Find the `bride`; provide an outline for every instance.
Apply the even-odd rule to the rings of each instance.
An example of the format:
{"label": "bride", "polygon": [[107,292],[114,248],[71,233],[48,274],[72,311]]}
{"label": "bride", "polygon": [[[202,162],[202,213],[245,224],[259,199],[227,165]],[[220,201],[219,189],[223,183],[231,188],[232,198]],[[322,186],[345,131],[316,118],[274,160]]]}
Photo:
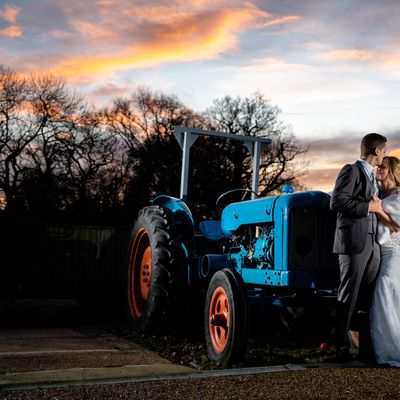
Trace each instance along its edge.
{"label": "bride", "polygon": [[397,157],[386,156],[376,172],[376,178],[380,182],[382,193],[382,211],[378,213],[379,217],[377,238],[381,249],[381,258],[380,271],[377,279],[372,301],[371,312],[371,336],[377,363],[400,367],[400,161]]}

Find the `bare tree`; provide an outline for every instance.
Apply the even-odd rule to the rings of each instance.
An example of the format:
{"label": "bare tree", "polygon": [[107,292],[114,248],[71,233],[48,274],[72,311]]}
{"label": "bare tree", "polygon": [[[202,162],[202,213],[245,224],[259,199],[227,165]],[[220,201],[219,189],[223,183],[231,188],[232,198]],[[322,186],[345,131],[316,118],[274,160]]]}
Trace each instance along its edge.
{"label": "bare tree", "polygon": [[43,127],[43,121],[38,124],[33,121],[29,118],[30,112],[31,88],[28,81],[20,76],[12,70],[4,66],[0,65],[0,188],[5,194],[8,209],[14,209],[17,205],[17,199],[18,189],[23,170],[26,166],[26,154],[29,148],[37,137],[40,131]]}
{"label": "bare tree", "polygon": [[[261,93],[256,93],[252,96],[243,98],[227,96],[214,100],[213,105],[206,110],[205,115],[209,120],[211,129],[249,136],[263,136],[270,137],[273,141],[263,154],[261,165],[260,184],[260,191],[261,195],[275,191],[284,183],[293,182],[299,172],[294,158],[307,151],[297,143],[293,134],[279,119],[280,110],[277,106],[273,106]],[[246,148],[238,142],[221,145],[232,163],[233,173],[232,183],[235,187],[250,186],[251,159]]]}
{"label": "bare tree", "polygon": [[85,107],[82,98],[69,90],[62,79],[55,77],[50,74],[32,75],[29,79],[29,98],[27,112],[24,116],[25,120],[30,122],[32,127],[37,127],[37,133],[34,139],[27,148],[24,157],[24,167],[22,171],[23,179],[20,186],[25,190],[22,194],[25,205],[34,213],[47,214],[52,210],[55,214],[64,206],[67,198],[71,195],[64,184],[65,178],[68,173],[67,167],[69,166],[64,144],[67,139],[72,136],[77,127]]}
{"label": "bare tree", "polygon": [[[18,206],[46,213],[51,208],[55,213],[64,210],[98,211],[105,208],[117,208],[123,205],[130,215],[157,194],[178,195],[181,164],[181,150],[172,133],[174,126],[179,125],[203,129],[209,128],[244,135],[258,135],[272,137],[273,143],[262,156],[260,186],[261,195],[272,192],[286,182],[295,182],[298,175],[298,156],[307,151],[298,144],[290,130],[279,121],[280,110],[259,93],[247,98],[226,96],[216,100],[204,114],[198,114],[182,103],[176,96],[167,95],[144,88],[138,88],[127,98],[116,99],[112,106],[103,110],[89,109],[81,97],[70,91],[63,80],[48,74],[34,75],[25,79],[12,70],[0,65],[0,189],[6,197],[8,210],[17,210]],[[209,213],[219,193],[235,187],[248,186],[250,182],[251,160],[246,148],[239,143],[199,137],[192,150],[189,193],[193,209],[201,215]]]}
{"label": "bare tree", "polygon": [[181,151],[172,134],[173,127],[177,125],[183,125],[191,127],[205,127],[203,118],[180,102],[177,97],[155,92],[145,88],[139,88],[128,98],[115,100],[113,106],[107,112],[110,130],[120,137],[129,160],[129,170],[127,174],[130,180],[127,191],[126,203],[136,208],[148,203],[150,197],[160,193],[179,194],[179,182],[181,159]]}
{"label": "bare tree", "polygon": [[62,79],[61,79],[48,74],[32,76],[30,80],[30,117],[35,125],[39,127],[33,147],[32,145],[29,153],[34,165],[34,167],[44,175],[49,175],[62,173],[63,167],[63,155],[62,142],[72,135],[85,110],[85,106],[81,98],[67,89],[65,83]]}
{"label": "bare tree", "polygon": [[82,115],[76,125],[74,130],[72,131],[62,139],[61,148],[64,156],[66,173],[65,181],[75,195],[75,200],[84,206],[90,198],[96,198],[100,201],[104,201],[101,195],[105,193],[101,190],[99,190],[102,185],[101,178],[105,178],[107,171],[112,174],[109,167],[114,166],[116,146],[117,144],[116,137],[109,136],[103,123],[101,114],[93,110],[91,110]]}
{"label": "bare tree", "polygon": [[25,80],[8,68],[0,67],[0,188],[5,194],[7,202],[7,209],[10,213],[19,205],[33,213],[48,215],[50,211],[58,212],[74,203],[84,204],[90,196],[101,202],[96,185],[100,187],[99,175],[105,176],[105,171],[111,172],[109,165],[114,161],[115,137],[109,137],[102,116],[94,110],[89,110],[82,98],[67,88],[64,80],[48,74],[33,75]]}

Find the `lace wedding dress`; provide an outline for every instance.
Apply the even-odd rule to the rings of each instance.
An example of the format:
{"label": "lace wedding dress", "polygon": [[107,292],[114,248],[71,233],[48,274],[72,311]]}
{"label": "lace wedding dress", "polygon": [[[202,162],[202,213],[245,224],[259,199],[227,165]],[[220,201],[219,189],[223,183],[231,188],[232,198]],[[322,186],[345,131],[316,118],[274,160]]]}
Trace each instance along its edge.
{"label": "lace wedding dress", "polygon": [[[381,258],[380,269],[374,292],[370,317],[371,317],[371,336],[376,358],[378,364],[386,364],[400,368],[400,232],[395,233],[390,233],[387,238],[381,245]],[[400,198],[399,196],[398,205],[400,210]]]}

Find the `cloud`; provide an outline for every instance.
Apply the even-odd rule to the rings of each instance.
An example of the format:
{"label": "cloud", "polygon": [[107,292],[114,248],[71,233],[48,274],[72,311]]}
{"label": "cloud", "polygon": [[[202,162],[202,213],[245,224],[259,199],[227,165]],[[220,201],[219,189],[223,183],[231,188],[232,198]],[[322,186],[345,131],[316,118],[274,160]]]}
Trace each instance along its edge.
{"label": "cloud", "polygon": [[103,84],[96,85],[94,89],[88,92],[85,97],[86,100],[93,103],[97,105],[109,105],[111,98],[125,97],[129,95],[129,93],[133,90],[133,86],[125,85],[119,85],[112,83],[107,83]]}
{"label": "cloud", "polygon": [[337,169],[346,163],[350,162],[359,157],[359,153],[361,137],[358,135],[351,132],[345,132],[347,133],[324,139],[312,139],[304,140],[304,144],[309,147],[309,152],[312,156],[313,161],[323,168],[328,169]]}
{"label": "cloud", "polygon": [[329,192],[333,189],[336,178],[340,170],[345,164],[352,163],[359,157],[359,150],[361,138],[350,131],[336,136],[324,139],[312,139],[302,141],[302,145],[310,146],[306,156],[310,161],[310,166],[306,174],[301,178],[307,188],[325,191]]}
{"label": "cloud", "polygon": [[268,58],[253,59],[247,66],[237,66],[223,67],[218,70],[230,72],[228,80],[223,78],[218,83],[219,91],[223,93],[232,93],[240,95],[247,95],[256,91],[262,91],[282,106],[310,103],[342,101],[364,98],[382,93],[382,88],[376,83],[356,74],[345,75],[331,66],[319,66],[311,64],[291,62],[282,59]]}
{"label": "cloud", "polygon": [[394,129],[384,133],[388,140],[388,154],[400,158],[400,126],[398,129]]}
{"label": "cloud", "polygon": [[22,36],[23,32],[22,28],[16,24],[17,17],[21,9],[13,5],[6,5],[4,8],[0,9],[0,20],[3,20],[11,24],[11,25],[5,28],[0,29],[0,36],[6,36],[4,37],[14,38]]}
{"label": "cloud", "polygon": [[338,62],[345,62],[351,65],[352,64],[366,62],[375,67],[387,70],[393,70],[393,76],[400,77],[398,70],[400,66],[400,59],[398,45],[394,46],[382,47],[373,51],[365,49],[340,49],[327,51],[323,51],[321,55],[329,60],[332,60]]}
{"label": "cloud", "polygon": [[382,51],[376,59],[377,64],[382,68],[387,70],[391,70],[393,71],[393,75],[397,77],[398,79],[400,76],[399,70],[400,68],[400,57],[399,53],[400,49],[398,45],[397,47],[390,47],[392,48],[385,50],[387,51]]}
{"label": "cloud", "polygon": [[[349,131],[344,133],[327,138],[318,140],[314,139],[303,140],[302,144],[309,147],[309,151],[313,156],[313,160],[327,169],[340,167],[344,164],[352,161],[359,157],[360,143],[363,136],[369,132],[359,135],[361,134]],[[384,129],[377,131],[386,137],[388,141],[388,154],[395,155],[400,153],[400,126],[399,129],[390,130],[388,131]]]}
{"label": "cloud", "polygon": [[307,189],[314,190],[319,190],[323,191],[328,192],[332,191],[334,187],[335,181],[340,170],[340,168],[336,169],[327,169],[315,167],[316,168],[310,168],[308,172],[300,178],[303,183]]}
{"label": "cloud", "polygon": [[16,22],[17,17],[21,9],[20,8],[13,5],[7,5],[2,9],[0,9],[0,18],[12,24],[15,24]]}
{"label": "cloud", "polygon": [[[346,132],[331,138],[316,140],[304,140],[301,144],[310,147],[306,158],[310,160],[310,167],[306,174],[302,175],[302,180],[307,187],[320,190],[329,191],[333,189],[336,178],[341,168],[346,164],[355,162],[359,157],[359,153],[360,143],[363,135],[359,135],[352,132]],[[398,130],[382,131],[381,133],[388,138],[388,155],[400,157],[400,128]]]}
{"label": "cloud", "polygon": [[346,49],[342,50],[334,50],[327,53],[326,56],[331,59],[336,60],[362,61],[367,61],[373,59],[373,53],[369,51],[357,49]]}
{"label": "cloud", "polygon": [[[75,20],[71,21],[72,26],[78,32],[80,37],[84,36],[92,44],[99,44],[89,54],[63,59],[52,69],[57,73],[67,77],[77,78],[94,74],[106,74],[121,69],[150,66],[165,62],[177,61],[184,62],[208,59],[215,59],[225,52],[238,50],[239,35],[245,31],[254,27],[269,15],[253,5],[239,9],[208,10],[192,14],[183,14],[168,23],[147,21],[137,24],[135,28],[127,28],[113,34],[108,30],[106,25],[99,26],[92,22]],[[117,51],[104,54],[100,45],[105,46],[108,50],[108,42],[118,43],[118,34],[124,35],[123,43],[127,41],[127,33],[131,35],[131,41],[124,46],[117,47]]]}
{"label": "cloud", "polygon": [[[159,0],[146,1],[114,0],[90,0],[83,2],[79,0],[55,0],[47,5],[41,0],[27,4],[22,11],[26,41],[22,44],[19,52],[20,64],[31,71],[40,72],[44,65],[41,61],[35,64],[30,53],[34,50],[40,61],[46,56],[46,70],[77,80],[84,79],[88,82],[94,77],[110,77],[122,69],[141,68],[174,62],[188,62],[220,59],[228,54],[238,53],[242,47],[242,38],[250,32],[293,24],[300,17],[290,14],[271,14],[264,8],[251,1],[201,0],[194,2],[189,2],[182,0],[171,0],[168,4]],[[16,27],[3,32],[9,36],[22,35],[22,29]],[[7,14],[9,19],[15,19],[21,9],[13,8],[14,15],[9,8]],[[25,54],[21,51],[25,45],[27,50]]]}
{"label": "cloud", "polygon": [[273,19],[269,21],[264,24],[264,27],[274,26],[288,24],[293,23],[299,20],[300,18],[299,16],[295,15],[291,15],[289,16],[285,16]]}
{"label": "cloud", "polygon": [[23,35],[23,29],[18,26],[14,25],[4,29],[0,29],[0,35],[8,37],[13,38],[19,37]]}

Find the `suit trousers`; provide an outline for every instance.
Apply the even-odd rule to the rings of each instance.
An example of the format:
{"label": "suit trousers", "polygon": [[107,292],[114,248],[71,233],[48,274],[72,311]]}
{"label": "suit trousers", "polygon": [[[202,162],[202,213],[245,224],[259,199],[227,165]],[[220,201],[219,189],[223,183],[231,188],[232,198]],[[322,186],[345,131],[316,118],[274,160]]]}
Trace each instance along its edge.
{"label": "suit trousers", "polygon": [[374,234],[369,232],[365,246],[362,252],[357,254],[339,254],[340,278],[340,283],[338,291],[336,340],[336,349],[350,348],[349,330],[356,330],[360,332],[360,346],[359,350],[360,358],[363,354],[370,355],[372,350],[369,328],[369,313],[372,296],[375,283],[379,270],[380,256],[380,249]]}

